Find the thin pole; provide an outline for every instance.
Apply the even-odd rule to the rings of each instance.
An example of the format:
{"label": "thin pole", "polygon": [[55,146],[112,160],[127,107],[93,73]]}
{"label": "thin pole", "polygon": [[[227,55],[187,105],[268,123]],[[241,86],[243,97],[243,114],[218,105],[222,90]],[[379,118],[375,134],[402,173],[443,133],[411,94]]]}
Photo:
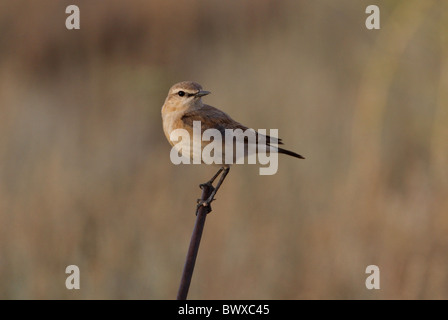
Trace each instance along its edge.
{"label": "thin pole", "polygon": [[[178,292],[177,296],[177,300],[186,300],[188,293],[194,268],[198,251],[206,218],[207,215],[211,210],[210,206],[204,206],[200,205],[202,206],[198,206],[196,220],[187,255]],[[203,201],[207,200],[210,196],[214,189],[211,183],[201,184],[202,191],[201,200]]]}

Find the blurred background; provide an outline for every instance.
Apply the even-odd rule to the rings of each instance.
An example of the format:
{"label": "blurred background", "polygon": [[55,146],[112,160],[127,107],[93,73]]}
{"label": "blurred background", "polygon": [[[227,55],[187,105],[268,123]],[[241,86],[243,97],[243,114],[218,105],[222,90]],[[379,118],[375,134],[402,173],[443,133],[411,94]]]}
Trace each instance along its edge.
{"label": "blurred background", "polygon": [[[229,113],[233,118],[253,128],[278,129],[286,147],[305,156],[307,160],[279,157],[279,170],[274,176],[260,176],[256,165],[234,166],[220,191],[207,220],[189,294],[190,299],[448,299],[448,2],[427,0],[389,1],[318,0],[310,1],[246,0],[130,1],[4,0],[0,2],[0,299],[175,299],[194,222],[196,201],[201,192],[198,185],[214,175],[216,167],[171,164],[169,156],[170,147],[163,134],[160,110],[170,86],[182,80],[195,80],[212,93],[203,100]],[[381,11],[381,30],[368,30],[365,25],[367,5],[378,4]],[[72,4],[79,5],[81,30],[67,30],[65,7]],[[81,290],[67,290],[65,268],[73,264],[80,268]],[[380,268],[380,290],[366,290],[366,267],[373,264]]]}

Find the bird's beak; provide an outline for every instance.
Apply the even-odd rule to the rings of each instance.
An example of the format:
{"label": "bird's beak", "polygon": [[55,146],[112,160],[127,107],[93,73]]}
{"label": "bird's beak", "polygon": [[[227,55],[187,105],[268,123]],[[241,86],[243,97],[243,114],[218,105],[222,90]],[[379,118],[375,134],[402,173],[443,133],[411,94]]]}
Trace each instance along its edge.
{"label": "bird's beak", "polygon": [[200,97],[210,94],[212,92],[206,91],[200,91],[195,94],[197,95],[195,96]]}

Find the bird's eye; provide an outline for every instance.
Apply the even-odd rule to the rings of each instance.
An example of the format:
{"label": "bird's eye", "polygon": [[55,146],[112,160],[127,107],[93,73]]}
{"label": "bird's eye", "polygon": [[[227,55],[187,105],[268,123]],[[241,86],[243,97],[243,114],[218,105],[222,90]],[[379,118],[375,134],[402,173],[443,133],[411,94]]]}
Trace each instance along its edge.
{"label": "bird's eye", "polygon": [[182,97],[185,95],[185,92],[183,91],[179,91],[178,94],[181,98]]}

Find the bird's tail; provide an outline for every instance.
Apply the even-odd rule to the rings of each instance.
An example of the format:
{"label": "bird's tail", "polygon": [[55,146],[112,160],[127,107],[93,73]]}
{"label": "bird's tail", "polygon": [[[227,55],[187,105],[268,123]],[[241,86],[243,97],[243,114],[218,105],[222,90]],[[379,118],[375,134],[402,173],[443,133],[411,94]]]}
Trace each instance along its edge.
{"label": "bird's tail", "polygon": [[301,159],[305,159],[304,157],[296,153],[282,148],[276,147],[278,153],[282,153],[293,157]]}
{"label": "bird's tail", "polygon": [[[257,152],[267,153],[272,152],[280,153],[284,154],[297,158],[301,159],[305,159],[303,156],[296,153],[292,151],[278,147],[279,146],[273,146],[269,144],[258,144],[257,147]],[[245,154],[247,155],[247,151]]]}

